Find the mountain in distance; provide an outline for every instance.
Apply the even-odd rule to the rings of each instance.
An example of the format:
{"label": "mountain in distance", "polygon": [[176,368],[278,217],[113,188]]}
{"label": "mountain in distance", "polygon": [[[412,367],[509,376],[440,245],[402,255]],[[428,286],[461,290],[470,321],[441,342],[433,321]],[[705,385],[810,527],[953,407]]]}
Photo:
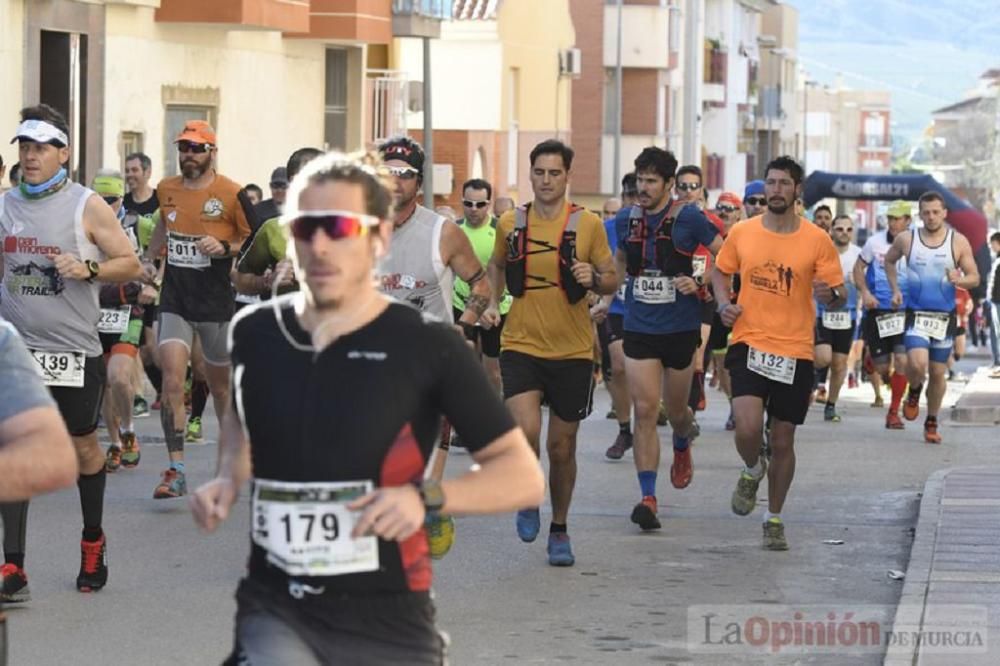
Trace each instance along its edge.
{"label": "mountain in distance", "polygon": [[892,94],[893,132],[915,141],[931,121],[931,111],[962,100],[987,68],[1000,68],[1000,2],[992,0],[791,0],[799,12],[799,59],[809,77],[823,84],[832,84],[840,73],[845,86],[854,89],[888,89]]}

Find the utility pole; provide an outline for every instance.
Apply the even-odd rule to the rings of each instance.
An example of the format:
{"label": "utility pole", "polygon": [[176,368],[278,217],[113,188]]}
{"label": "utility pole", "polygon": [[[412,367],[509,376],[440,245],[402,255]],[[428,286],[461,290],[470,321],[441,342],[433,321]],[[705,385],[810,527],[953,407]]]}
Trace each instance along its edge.
{"label": "utility pole", "polygon": [[425,156],[423,179],[422,185],[423,189],[424,206],[432,210],[434,209],[433,173],[434,172],[433,145],[432,101],[431,86],[431,39],[426,36],[422,38],[423,55],[423,145]]}
{"label": "utility pole", "polygon": [[611,188],[613,194],[618,192],[621,176],[620,170],[622,129],[622,77],[623,73],[622,62],[623,18],[623,0],[617,0],[617,27],[616,50],[615,91],[616,110],[615,115],[615,128],[613,148],[613,178]]}
{"label": "utility pole", "polygon": [[700,29],[700,6],[703,0],[689,0],[686,5],[687,10],[685,32],[684,108],[685,106],[683,157],[682,163],[691,164],[701,164],[700,122],[701,108],[701,90],[703,82],[703,42],[701,38],[703,34]]}

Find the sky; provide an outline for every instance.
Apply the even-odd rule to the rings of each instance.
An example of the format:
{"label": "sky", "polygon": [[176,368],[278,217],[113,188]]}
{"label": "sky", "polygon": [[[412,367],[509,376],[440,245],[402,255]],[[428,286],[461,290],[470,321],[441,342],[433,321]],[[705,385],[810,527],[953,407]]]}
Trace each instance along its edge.
{"label": "sky", "polygon": [[892,93],[893,133],[916,143],[931,120],[930,111],[960,101],[975,86],[980,75],[989,68],[1000,68],[1000,14],[995,0],[791,0],[790,4],[799,10],[799,59],[809,78],[824,84],[833,84],[838,73],[842,74],[844,86],[856,89],[887,89]]}

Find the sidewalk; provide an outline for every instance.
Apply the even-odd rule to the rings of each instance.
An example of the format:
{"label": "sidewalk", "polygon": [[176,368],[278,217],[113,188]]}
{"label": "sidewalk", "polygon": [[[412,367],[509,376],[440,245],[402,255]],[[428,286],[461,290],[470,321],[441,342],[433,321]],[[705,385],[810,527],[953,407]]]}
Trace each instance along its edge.
{"label": "sidewalk", "polygon": [[986,365],[978,368],[951,411],[951,420],[960,423],[991,424],[1000,423],[1000,378],[994,378],[990,376],[992,369]]}
{"label": "sidewalk", "polygon": [[980,630],[983,647],[977,652],[960,653],[943,649],[941,645],[896,644],[887,651],[885,663],[890,666],[912,665],[933,666],[960,663],[964,666],[1000,664],[1000,467],[957,467],[937,471],[929,477],[923,494],[913,547],[892,632],[919,632],[928,638],[937,632],[956,633]]}

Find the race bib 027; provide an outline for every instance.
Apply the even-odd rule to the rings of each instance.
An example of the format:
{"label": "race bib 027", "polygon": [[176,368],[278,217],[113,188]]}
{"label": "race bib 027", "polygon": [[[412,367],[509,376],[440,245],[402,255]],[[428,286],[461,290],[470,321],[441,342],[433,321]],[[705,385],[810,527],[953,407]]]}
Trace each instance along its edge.
{"label": "race bib 027", "polygon": [[347,504],[372,490],[372,481],[296,483],[257,479],[254,483],[251,512],[253,541],[267,552],[268,560],[291,576],[333,576],[377,570],[379,566],[378,541],[375,536],[352,538],[351,533],[361,513],[347,509]]}
{"label": "race bib 027", "polygon": [[876,322],[878,333],[880,338],[886,338],[896,336],[902,334],[905,328],[905,314],[901,312],[896,313],[884,314],[876,317]]}

